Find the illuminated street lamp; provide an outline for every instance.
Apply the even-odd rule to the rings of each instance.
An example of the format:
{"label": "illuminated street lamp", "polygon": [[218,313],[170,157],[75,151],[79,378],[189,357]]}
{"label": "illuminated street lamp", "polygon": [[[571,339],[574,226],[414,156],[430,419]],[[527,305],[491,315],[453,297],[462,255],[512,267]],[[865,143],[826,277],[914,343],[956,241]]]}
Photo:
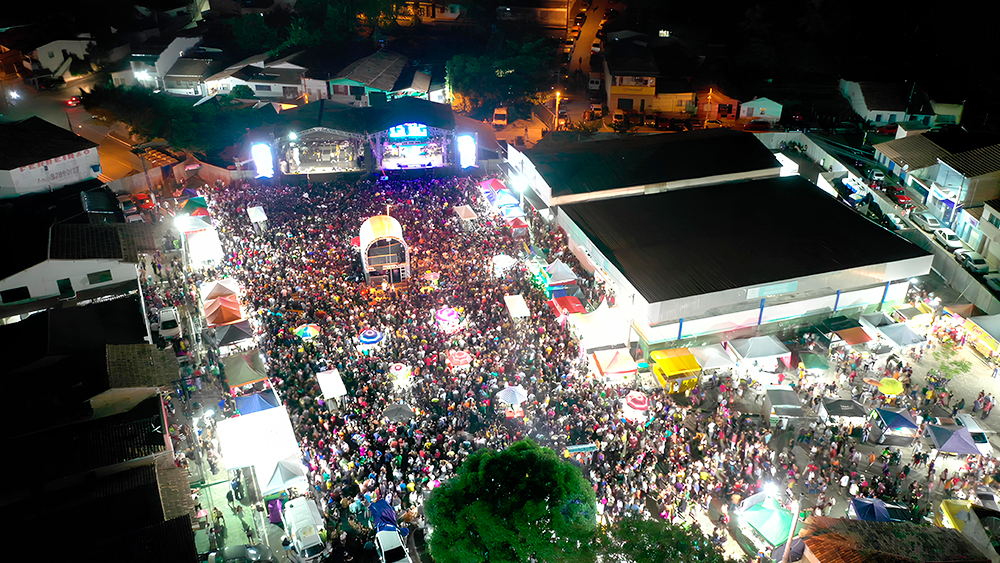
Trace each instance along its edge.
{"label": "illuminated street lamp", "polygon": [[555,122],[557,131],[559,128],[559,111],[561,92],[558,90],[556,90],[556,99],[555,112],[556,120]]}

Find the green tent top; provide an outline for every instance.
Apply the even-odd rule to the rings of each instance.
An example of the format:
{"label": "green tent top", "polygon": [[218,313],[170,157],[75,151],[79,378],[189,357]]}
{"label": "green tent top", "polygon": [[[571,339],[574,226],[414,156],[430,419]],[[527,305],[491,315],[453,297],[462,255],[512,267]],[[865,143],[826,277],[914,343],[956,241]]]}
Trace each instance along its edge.
{"label": "green tent top", "polygon": [[183,206],[182,210],[190,212],[199,207],[207,208],[208,205],[204,197],[194,197],[187,200]]}
{"label": "green tent top", "polygon": [[[779,545],[787,540],[790,526],[792,522],[792,513],[788,510],[781,507],[775,499],[768,497],[762,502],[752,506],[739,515],[773,547]],[[801,519],[796,525],[796,534],[801,528],[803,523]]]}
{"label": "green tent top", "polygon": [[805,369],[827,369],[830,367],[827,361],[822,357],[816,354],[806,353],[800,354],[800,359]]}

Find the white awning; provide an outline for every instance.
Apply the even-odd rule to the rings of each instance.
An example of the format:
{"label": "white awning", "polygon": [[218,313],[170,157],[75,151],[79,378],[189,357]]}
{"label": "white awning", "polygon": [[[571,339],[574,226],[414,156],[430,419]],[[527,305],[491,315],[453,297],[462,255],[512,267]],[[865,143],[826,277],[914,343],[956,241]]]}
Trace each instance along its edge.
{"label": "white awning", "polygon": [[247,208],[247,213],[252,223],[264,222],[268,219],[262,207],[258,206]]}
{"label": "white awning", "polygon": [[530,317],[531,313],[522,295],[518,294],[519,295],[505,295],[504,300],[512,318],[517,319]]}
{"label": "white awning", "polygon": [[325,400],[342,397],[348,394],[339,371],[335,369],[327,371],[321,372],[316,375]]}
{"label": "white awning", "polygon": [[[254,466],[273,469],[279,460],[301,456],[287,411],[282,405],[247,415],[222,420],[217,423],[217,432],[224,463],[229,470]],[[269,474],[258,477],[264,479],[270,478]]]}

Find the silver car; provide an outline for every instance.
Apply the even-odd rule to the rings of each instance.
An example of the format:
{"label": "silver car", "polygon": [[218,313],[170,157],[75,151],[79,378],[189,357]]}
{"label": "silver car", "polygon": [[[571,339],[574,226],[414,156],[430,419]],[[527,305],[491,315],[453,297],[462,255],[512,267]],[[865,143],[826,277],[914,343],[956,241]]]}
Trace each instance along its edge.
{"label": "silver car", "polygon": [[956,250],[961,250],[963,246],[962,240],[958,237],[956,233],[950,229],[946,228],[942,228],[934,231],[934,238],[944,247],[953,252]]}
{"label": "silver car", "polygon": [[925,231],[930,232],[940,228],[942,226],[936,218],[926,213],[922,212],[920,213],[915,213],[910,216],[910,220],[918,227]]}
{"label": "silver car", "polygon": [[966,252],[960,251],[960,253],[957,257],[963,267],[972,274],[986,274],[989,270],[989,265],[979,253],[970,251]]}

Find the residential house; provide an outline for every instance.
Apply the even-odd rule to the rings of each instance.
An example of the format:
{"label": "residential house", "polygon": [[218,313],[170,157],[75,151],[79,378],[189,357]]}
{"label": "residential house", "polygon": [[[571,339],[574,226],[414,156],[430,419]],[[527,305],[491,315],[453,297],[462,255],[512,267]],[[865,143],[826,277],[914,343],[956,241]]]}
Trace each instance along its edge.
{"label": "residential house", "polygon": [[243,85],[251,89],[256,97],[264,100],[289,101],[296,99],[303,95],[303,77],[306,71],[305,67],[291,62],[295,55],[268,62],[266,54],[259,54],[240,61],[205,79],[204,88],[207,95],[218,94],[230,94],[235,86]]}
{"label": "residential house", "polygon": [[879,126],[904,121],[913,121],[926,126],[930,126],[960,123],[965,102],[938,101],[916,82],[858,82],[841,79],[839,88],[842,95],[848,99],[855,112],[864,120]]}
{"label": "residential house", "polygon": [[985,202],[984,206],[980,209],[981,217],[977,223],[977,227],[982,234],[984,239],[980,247],[980,252],[985,259],[990,263],[991,269],[1000,267],[1000,199],[993,199]]}
{"label": "residential house", "polygon": [[749,101],[741,104],[739,110],[739,116],[741,120],[751,121],[754,120],[761,120],[776,123],[780,121],[783,105],[775,101],[765,97],[757,97]]}
{"label": "residential house", "polygon": [[156,90],[165,90],[165,79],[168,72],[178,60],[201,43],[201,37],[184,35],[180,35],[168,41],[158,37],[152,37],[142,44],[134,49],[129,61],[129,68],[126,72],[131,74],[131,78],[123,77],[120,73],[116,73],[115,80],[139,85]]}
{"label": "residential house", "polygon": [[164,91],[175,94],[204,96],[208,94],[205,84],[205,79],[210,75],[216,53],[205,51],[178,59],[168,71],[164,77]]}
{"label": "residential house", "polygon": [[987,201],[1000,197],[1000,136],[985,134],[971,133],[959,128],[950,128],[944,131],[935,131],[913,134],[875,145],[875,159],[907,185],[923,196],[928,211],[948,225],[975,249],[979,250],[986,243],[979,228],[979,218],[969,209],[980,207]]}
{"label": "residential house", "polygon": [[410,15],[418,16],[422,22],[446,22],[456,20],[461,14],[463,6],[459,4],[442,4],[424,0],[407,0],[405,10],[408,10]]}
{"label": "residential house", "polygon": [[[24,397],[35,394],[29,404],[13,405],[0,415],[5,431],[4,445],[27,459],[40,459],[57,442],[68,458],[54,464],[40,464],[32,473],[33,487],[12,487],[0,505],[33,520],[46,518],[55,502],[89,514],[103,514],[102,518],[85,519],[65,532],[66,541],[75,544],[75,558],[82,561],[144,560],[167,563],[199,561],[194,532],[198,520],[186,470],[174,464],[173,440],[169,436],[160,390],[178,380],[178,365],[171,350],[160,351],[146,341],[147,329],[140,294],[118,299],[46,311],[0,329],[0,337],[16,354],[9,354],[4,366],[8,393]],[[37,546],[51,538],[50,530],[25,529],[20,538]],[[13,463],[0,470],[4,479],[16,479],[24,470]],[[37,393],[39,382],[44,382],[45,393]]]}
{"label": "residential house", "polygon": [[696,111],[697,96],[691,80],[700,59],[689,55],[679,39],[653,37],[630,31],[610,33],[605,44],[604,71],[608,107],[612,109],[636,110],[642,113],[658,112],[677,117],[691,117]]}
{"label": "residential house", "polygon": [[[428,99],[431,88],[431,77],[429,73],[407,66],[409,60],[403,55],[386,51],[380,51],[350,64],[326,82],[326,98],[336,102],[362,107],[366,107],[400,97],[410,96]],[[316,81],[311,80],[306,90],[318,90]]]}
{"label": "residential house", "polygon": [[39,25],[8,27],[0,36],[0,53],[19,53],[22,68],[19,72],[29,80],[43,76],[61,77],[68,69],[73,59],[84,60],[88,51],[95,43],[89,34],[55,30]]}
{"label": "residential house", "polygon": [[565,30],[568,22],[568,3],[557,0],[505,0],[502,5],[498,6],[495,13],[498,20],[536,27]]}
{"label": "residential house", "polygon": [[700,89],[697,93],[697,119],[701,121],[716,120],[728,123],[733,123],[737,119],[740,104],[738,100],[723,93],[718,87],[713,85],[705,89]]}

